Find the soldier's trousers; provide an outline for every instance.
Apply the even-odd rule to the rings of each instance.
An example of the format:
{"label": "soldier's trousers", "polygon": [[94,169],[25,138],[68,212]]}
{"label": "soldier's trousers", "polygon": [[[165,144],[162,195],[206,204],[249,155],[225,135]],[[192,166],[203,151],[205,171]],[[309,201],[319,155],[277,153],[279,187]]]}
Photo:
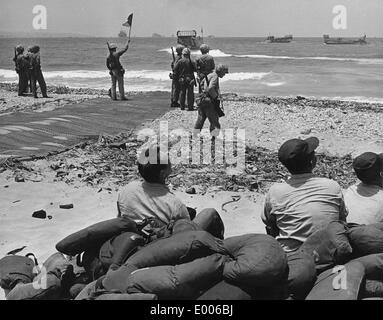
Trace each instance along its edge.
{"label": "soldier's trousers", "polygon": [[39,70],[31,73],[31,79],[32,91],[34,96],[37,97],[37,87],[36,83],[38,82],[43,97],[46,97],[47,95],[47,89],[45,80],[43,74],[41,70]]}
{"label": "soldier's trousers", "polygon": [[210,132],[214,135],[218,135],[221,127],[219,122],[219,118],[218,114],[215,109],[215,107],[212,103],[208,103],[198,108],[198,117],[194,128],[198,130],[202,129],[207,118],[209,120],[210,124]]}
{"label": "soldier's trousers", "polygon": [[19,71],[18,75],[19,79],[18,86],[18,94],[19,96],[24,94],[27,91],[29,79],[27,71]]}
{"label": "soldier's trousers", "polygon": [[188,109],[193,109],[194,105],[194,86],[189,84],[180,84],[180,103],[181,109],[184,109],[185,107],[185,100],[187,101],[186,104]]}
{"label": "soldier's trousers", "polygon": [[179,103],[178,102],[180,97],[180,85],[178,81],[173,79],[172,82],[171,100],[172,107],[173,106],[174,106]]}
{"label": "soldier's trousers", "polygon": [[117,100],[117,91],[116,93],[117,81],[118,83],[119,91],[120,95],[120,99],[125,99],[124,82],[124,76],[122,73],[115,71],[113,71],[111,75],[112,84],[111,93],[111,97],[113,100]]}

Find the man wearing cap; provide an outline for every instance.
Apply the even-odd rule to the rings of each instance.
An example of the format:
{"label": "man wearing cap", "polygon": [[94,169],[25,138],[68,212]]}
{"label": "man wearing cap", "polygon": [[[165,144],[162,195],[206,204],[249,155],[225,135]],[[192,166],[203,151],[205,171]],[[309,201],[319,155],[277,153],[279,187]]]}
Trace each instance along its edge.
{"label": "man wearing cap", "polygon": [[203,128],[206,118],[210,121],[210,131],[212,136],[215,137],[219,135],[220,130],[221,126],[219,122],[219,116],[217,110],[217,106],[219,109],[220,99],[220,94],[219,79],[224,77],[229,71],[227,66],[221,64],[217,66],[216,70],[205,77],[201,82],[201,89],[204,94],[208,97],[208,102],[199,105],[198,112],[198,117],[194,129],[196,130],[200,130]]}
{"label": "man wearing cap", "polygon": [[194,110],[194,86],[196,85],[194,73],[196,70],[195,62],[191,60],[190,54],[190,50],[188,48],[184,48],[182,52],[182,58],[175,64],[173,76],[175,81],[178,81],[180,88],[180,104],[181,110],[184,110],[186,105],[189,111]]}
{"label": "man wearing cap", "polygon": [[13,60],[15,63],[15,69],[18,75],[19,80],[18,87],[18,94],[19,96],[23,96],[26,91],[28,87],[28,81],[29,63],[25,55],[24,54],[24,47],[20,45],[18,45],[15,49],[15,56]]}
{"label": "man wearing cap", "polygon": [[120,97],[121,100],[127,100],[125,96],[124,85],[124,77],[125,71],[120,62],[120,57],[129,49],[130,39],[129,39],[125,47],[121,50],[117,52],[117,44],[108,44],[109,52],[109,56],[107,57],[106,64],[107,68],[109,69],[112,82],[111,95],[112,100],[117,100],[116,86],[118,81]]}
{"label": "man wearing cap", "polygon": [[[179,101],[180,93],[180,86],[179,81],[176,81],[173,73],[171,73],[172,84],[171,101],[171,107],[177,108],[180,107]],[[184,48],[184,46],[179,44],[178,46],[177,44],[176,51],[177,55],[171,65],[172,70],[174,73],[174,68],[178,61],[182,59],[182,52]]]}
{"label": "man wearing cap", "polygon": [[349,214],[347,218],[347,222],[361,224],[370,224],[383,222],[383,154],[378,154],[370,152],[366,152],[355,158],[353,162],[353,168],[360,182],[348,188],[345,194],[345,201]]}
{"label": "man wearing cap", "polygon": [[208,45],[207,44],[203,44],[200,46],[200,50],[202,55],[196,60],[197,70],[198,81],[199,87],[199,91],[202,92],[201,83],[202,80],[208,75],[213,72],[215,68],[215,64],[214,59],[209,53],[210,49]]}
{"label": "man wearing cap", "polygon": [[29,48],[29,55],[30,71],[31,85],[34,98],[38,98],[37,91],[37,84],[36,84],[38,81],[43,98],[49,98],[47,95],[47,88],[45,80],[41,69],[40,48],[40,47],[36,45]]}
{"label": "man wearing cap", "polygon": [[278,155],[280,161],[288,170],[292,175],[286,182],[273,184],[266,196],[262,219],[266,226],[267,232],[278,240],[287,253],[296,251],[313,232],[326,226],[332,221],[340,220],[345,221],[347,214],[341,188],[338,183],[332,180],[316,176],[312,172],[316,165],[316,158],[315,151],[319,144],[319,139],[312,137],[305,140],[297,139],[289,140],[283,144],[279,150]]}

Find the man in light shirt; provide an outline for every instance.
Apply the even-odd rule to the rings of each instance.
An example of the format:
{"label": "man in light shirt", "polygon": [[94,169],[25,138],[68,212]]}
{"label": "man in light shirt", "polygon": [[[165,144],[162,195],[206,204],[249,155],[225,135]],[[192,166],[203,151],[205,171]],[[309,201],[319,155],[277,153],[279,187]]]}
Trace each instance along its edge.
{"label": "man in light shirt", "polygon": [[362,154],[354,159],[353,166],[355,172],[360,182],[348,188],[345,194],[345,201],[349,214],[347,218],[347,222],[361,224],[371,224],[383,222],[383,154],[379,154],[368,152]]}
{"label": "man in light shirt", "polygon": [[296,251],[312,233],[326,226],[332,221],[340,220],[345,221],[347,214],[344,202],[341,188],[337,182],[326,178],[319,177],[312,173],[316,165],[316,158],[315,151],[319,145],[319,140],[314,137],[305,140],[297,139],[293,139],[284,143],[279,150],[278,156],[280,161],[290,172],[291,176],[286,182],[274,184],[270,189],[266,197],[262,219],[266,226],[268,233],[275,237],[287,253]]}

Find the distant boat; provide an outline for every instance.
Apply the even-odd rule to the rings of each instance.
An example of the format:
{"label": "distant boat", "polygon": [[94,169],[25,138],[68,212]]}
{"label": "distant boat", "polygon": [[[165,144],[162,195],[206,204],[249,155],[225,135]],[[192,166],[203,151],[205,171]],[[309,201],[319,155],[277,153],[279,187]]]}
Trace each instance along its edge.
{"label": "distant boat", "polygon": [[194,30],[190,30],[192,31],[177,31],[177,43],[182,45],[190,49],[191,50],[198,50],[203,43],[203,36],[197,36],[197,32]]}
{"label": "distant boat", "polygon": [[367,44],[366,37],[366,35],[357,39],[343,38],[330,38],[330,36],[329,35],[325,35],[323,36],[324,40],[324,43],[328,45],[347,44]]}
{"label": "distant boat", "polygon": [[122,30],[121,30],[118,35],[118,37],[123,38],[127,38],[128,36],[126,32]]}
{"label": "distant boat", "polygon": [[152,36],[152,38],[162,38],[163,36],[157,33],[153,33]]}
{"label": "distant boat", "polygon": [[287,35],[283,37],[280,37],[268,36],[265,42],[270,43],[289,43],[293,40],[293,36],[291,35]]}

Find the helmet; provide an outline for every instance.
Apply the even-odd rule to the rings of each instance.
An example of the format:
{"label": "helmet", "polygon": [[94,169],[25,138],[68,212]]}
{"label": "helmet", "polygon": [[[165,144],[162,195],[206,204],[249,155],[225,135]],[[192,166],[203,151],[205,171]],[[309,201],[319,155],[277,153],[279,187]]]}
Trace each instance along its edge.
{"label": "helmet", "polygon": [[190,56],[190,50],[188,48],[184,48],[182,52],[182,55],[186,56]]}
{"label": "helmet", "polygon": [[205,54],[209,52],[210,50],[209,46],[207,44],[203,44],[200,46],[200,50],[202,54]]}
{"label": "helmet", "polygon": [[176,51],[178,54],[182,54],[182,52],[185,47],[184,46],[179,44],[179,45],[176,46]]}
{"label": "helmet", "polygon": [[17,53],[21,54],[22,53],[24,52],[24,47],[21,45],[17,45],[16,48]]}
{"label": "helmet", "polygon": [[117,49],[117,45],[114,43],[113,43],[109,45],[109,48],[113,50],[116,49]]}
{"label": "helmet", "polygon": [[226,74],[229,73],[229,70],[227,65],[219,64],[216,68],[216,72],[218,73],[222,73]]}
{"label": "helmet", "polygon": [[28,48],[28,52],[34,53],[38,53],[40,51],[40,47],[37,45],[33,45],[35,46],[32,46]]}

